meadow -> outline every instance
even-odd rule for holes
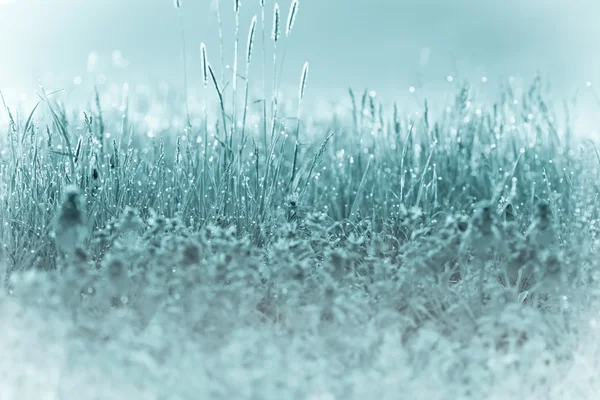
[[[220,11],[235,13],[235,43],[232,68],[217,68],[220,50],[198,46],[202,62],[196,69],[181,68],[182,78],[201,73],[205,96],[158,87],[134,90],[128,86],[91,91],[87,104],[67,103],[62,93],[39,88],[39,102],[30,109],[3,101],[5,115],[0,156],[0,223],[2,288],[0,292],[0,399],[428,399],[591,399],[600,396],[600,347],[598,343],[598,191],[600,156],[593,143],[572,130],[569,108],[549,92],[541,76],[523,88],[506,81],[496,99],[481,100],[469,82],[457,82],[449,102],[435,111],[426,102],[414,113],[401,103],[384,104],[374,91],[352,91],[328,110],[302,102],[311,88],[309,63],[299,67],[297,94],[278,91],[281,49],[302,9],[296,0],[288,10],[233,1]],[[240,7],[257,7],[256,19],[241,22],[238,17]],[[185,13],[185,4],[175,0],[174,12]],[[259,65],[257,76],[249,76],[252,63]],[[196,41],[182,30],[182,41]]]

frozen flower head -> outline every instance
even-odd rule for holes
[[[55,244],[67,255],[73,254],[78,246],[84,241],[87,235],[87,231],[85,226],[83,209],[81,195],[77,187],[73,186],[68,186],[65,190],[64,198],[55,222],[54,233]]]

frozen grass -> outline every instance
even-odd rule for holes
[[[0,155],[0,232],[4,283],[0,301],[3,328],[0,337],[0,399],[397,399],[399,395],[414,399],[563,399],[596,398],[600,389],[597,311],[598,156],[592,143],[576,139],[567,122],[558,119],[540,78],[524,91],[508,86],[494,103],[481,104],[466,83],[442,112],[435,114],[426,106],[417,114],[403,115],[398,104],[389,109],[367,91],[360,98],[351,91],[347,109],[321,114],[299,108],[305,90],[311,90],[307,66],[301,71],[299,97],[289,102],[266,93],[277,93],[276,78],[257,103],[249,97],[246,75],[241,110],[235,107],[234,89],[217,77],[203,46],[203,81],[214,86],[206,109],[191,95],[180,101],[148,92],[129,98],[127,90],[96,92],[90,105],[80,108],[62,103],[60,95],[41,93],[40,103],[31,113],[6,106],[7,119]],[[250,32],[269,30],[260,19],[252,19]],[[253,40],[248,40],[245,70],[248,75]],[[277,26],[272,37],[284,43]],[[292,22],[300,7],[294,1]]]

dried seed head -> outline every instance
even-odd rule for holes
[[[309,64],[310,63],[306,62],[305,63],[302,70],[301,79],[299,89],[299,98],[300,102],[302,100],[304,96],[306,83],[309,65]]]
[[[279,39],[280,35],[280,9],[278,3],[275,3],[274,9],[273,24],[272,38],[276,43]]]
[[[265,4],[265,1],[263,0],[259,0],[260,6],[262,8],[264,8]]]
[[[70,254],[75,251],[76,247],[86,238],[86,230],[84,220],[84,214],[82,210],[81,197],[78,187],[70,186],[65,189],[65,196],[55,223],[54,237],[57,245],[66,253]]]
[[[294,0],[291,5],[288,16],[287,24],[286,29],[286,37],[289,37],[290,34],[294,24],[298,9],[299,1],[300,0]]]
[[[246,62],[248,66],[250,63],[252,53],[254,38],[257,19],[257,16],[255,15],[252,20],[249,32],[248,39],[246,57]]]
[[[202,74],[203,80],[205,87],[208,86],[208,69],[207,54],[206,47],[204,42],[202,42],[200,47],[201,53],[201,62]]]
[[[236,14],[239,13],[240,7],[240,2],[242,1],[238,0],[234,0],[234,11]]]
[[[181,0],[174,0],[174,7],[178,9],[182,8],[181,7]]]

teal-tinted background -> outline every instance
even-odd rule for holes
[[[600,76],[600,25],[597,21],[600,2],[588,0],[326,0],[301,0],[298,18],[292,35],[285,43],[284,83],[297,85],[304,60],[310,62],[309,93],[343,93],[350,84],[359,89],[369,87],[383,92],[407,95],[409,86],[443,88],[447,74],[479,81],[485,74],[491,83],[514,74],[529,79],[538,69],[552,81],[555,92],[569,94],[576,88],[586,90],[585,83]],[[182,83],[179,22],[172,0],[16,0],[0,8],[0,89],[29,87],[42,77],[49,86],[70,85],[74,76],[81,76],[85,82],[93,78],[86,70],[88,54],[93,51],[98,53],[98,66],[94,74],[105,73],[109,83],[128,80],[134,83],[164,81],[178,85]],[[218,35],[214,0],[182,0],[188,48],[191,86],[200,86],[199,45],[202,40],[207,43],[212,64],[218,66]],[[225,25],[227,62],[232,60],[232,28],[233,0],[222,0],[222,11]],[[258,0],[242,0],[241,43],[244,48],[251,16],[259,11]],[[114,50],[119,50],[129,63],[127,68],[113,68],[111,58]],[[285,19],[291,0],[281,0],[280,3]],[[274,2],[267,0],[269,27]]]

